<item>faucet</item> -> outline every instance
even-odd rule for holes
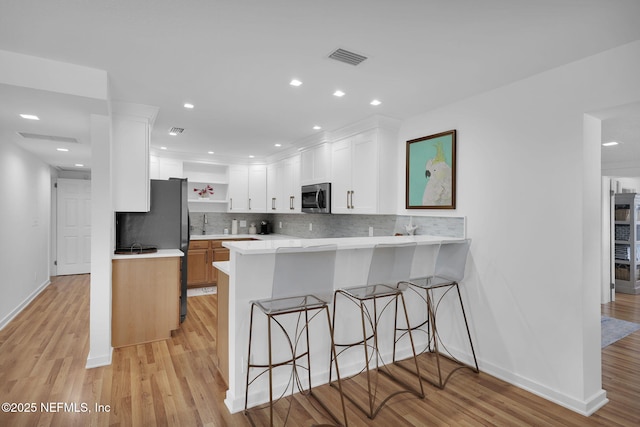
[[[206,233],[206,224],[208,224],[208,221],[206,213],[204,214],[203,215],[203,221],[202,234],[205,235]]]
[[[405,225],[405,230],[406,230],[408,235],[414,235],[416,230],[419,227],[414,225],[413,226],[412,217],[413,216],[410,216],[410,220],[408,225]]]

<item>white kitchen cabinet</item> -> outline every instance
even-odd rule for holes
[[[233,165],[229,167],[229,185],[228,189],[229,199],[229,205],[228,210],[231,212],[266,212],[267,205],[266,201],[267,197],[267,169],[265,165],[253,165],[249,166],[243,165]]]
[[[158,156],[150,155],[149,160],[149,178],[152,179],[159,179],[160,172],[159,171],[159,160]]]
[[[278,175],[278,169],[280,165],[279,163],[272,163],[267,166],[267,211],[274,213],[277,211],[277,202],[280,196],[277,177]]]
[[[282,161],[282,171],[279,186],[281,190],[280,195],[281,202],[279,205],[280,211],[284,213],[295,213],[300,212],[301,208],[300,168],[300,156],[296,155]]]
[[[248,205],[248,210],[251,212],[267,212],[266,197],[266,165],[249,165],[248,196],[249,196]]]
[[[337,141],[332,144],[331,155],[332,213],[375,214],[391,214],[396,212],[398,177],[397,172],[395,131],[380,128],[366,131]]]
[[[229,167],[229,185],[228,189],[229,193],[229,205],[228,210],[233,211],[244,212],[248,210],[248,189],[249,183],[248,166],[242,165],[233,165]]]
[[[112,178],[113,190],[113,206],[115,211],[128,212],[148,212],[150,208],[149,157],[149,141],[150,127],[148,118],[118,114],[114,114],[112,122],[113,168]]]
[[[300,183],[302,185],[318,184],[319,183],[329,182],[331,178],[331,144],[327,143],[323,143],[305,150],[301,152],[301,160]]]
[[[171,178],[179,178],[184,177],[182,160],[162,157],[152,155],[150,158],[150,179],[158,179],[165,180]]]
[[[295,155],[268,166],[267,175],[267,193],[268,211],[275,213],[298,213],[301,211],[300,156]]]

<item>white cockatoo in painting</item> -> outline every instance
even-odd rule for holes
[[[423,196],[423,206],[447,205],[451,203],[451,197],[452,179],[451,168],[446,162],[444,151],[441,141],[435,144],[436,150],[436,156],[428,160],[425,167],[425,175],[427,182]]]

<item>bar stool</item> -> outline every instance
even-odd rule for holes
[[[369,270],[366,286],[338,289],[334,294],[333,316],[334,324],[334,335],[336,330],[336,309],[339,297],[359,307],[362,332],[362,338],[354,342],[344,343],[333,342],[337,348],[342,348],[338,353],[338,357],[349,349],[361,347],[364,352],[365,367],[357,374],[366,372],[368,407],[363,407],[355,398],[344,390],[343,394],[372,420],[392,397],[402,393],[411,393],[423,399],[424,393],[411,332],[407,331],[409,335],[417,382],[415,388],[391,373],[383,360],[379,345],[380,320],[386,309],[393,307],[395,314],[386,318],[395,320],[398,310],[398,300],[401,303],[407,323],[408,315],[403,294],[407,287],[416,244],[381,244],[375,246]],[[372,385],[372,371],[383,373],[401,386],[401,390],[390,393],[376,406],[377,394],[377,383]],[[396,354],[396,345],[393,341],[393,360]],[[391,339],[391,329],[395,329],[395,325],[390,325],[389,335]],[[340,325],[341,330],[347,329],[347,325]]]
[[[333,283],[337,245],[303,247],[285,247],[276,249],[274,274],[272,289],[272,298],[252,301],[251,308],[245,391],[245,413],[253,425],[248,406],[249,387],[264,374],[268,373],[269,391],[269,413],[270,425],[274,426],[274,404],[285,396],[290,385],[292,395],[295,388],[303,394],[313,397],[338,425],[342,423],[312,391],[311,374],[311,356],[309,330],[310,323],[320,312],[325,312],[331,343],[331,351],[335,361],[338,385],[343,415],[343,425],[348,426],[336,352],[333,342],[333,328],[328,307],[333,293]],[[268,363],[260,363],[252,362],[252,343],[254,312],[256,308],[267,317]],[[274,391],[273,370],[284,366],[291,366],[291,373],[287,384],[281,395],[274,399]],[[278,349],[290,351],[290,356],[286,356],[284,360],[274,361],[274,338],[280,338]],[[308,390],[305,389],[300,371],[307,371]],[[272,325],[282,332],[276,337],[272,334]],[[292,319],[283,317],[298,314]]]
[[[397,327],[396,332],[401,332],[400,337],[409,332],[420,329],[426,324],[428,337],[427,346],[421,354],[428,352],[435,355],[437,374],[437,381],[423,376],[422,378],[438,388],[443,389],[448,381],[455,372],[461,369],[471,369],[475,374],[479,372],[478,364],[475,353],[465,310],[460,291],[459,283],[464,278],[466,261],[470,245],[470,240],[457,241],[445,242],[440,245],[436,258],[434,274],[428,277],[412,278],[409,287],[425,301],[427,309],[427,318],[419,324],[403,328]],[[452,289],[456,290],[473,358],[474,364],[470,365],[456,358],[446,347],[440,337],[437,326],[437,314],[441,303],[445,297]],[[440,365],[440,356],[445,357],[460,365],[450,371],[444,379],[442,369]],[[445,290],[436,298],[435,290],[442,289]],[[424,290],[424,297],[420,294]],[[411,325],[407,321],[406,325]]]

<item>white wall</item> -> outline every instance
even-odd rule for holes
[[[110,365],[112,353],[111,340],[111,309],[112,305],[111,284],[112,279],[111,268],[111,257],[113,252],[114,218],[111,179],[112,170],[111,163],[112,154],[111,133],[111,121],[109,117],[98,115],[91,115],[92,165],[92,184],[91,191],[93,195],[101,195],[101,197],[92,197],[92,207],[91,222],[92,226],[91,243],[91,278],[90,301],[90,349],[87,361],[87,368]]]
[[[0,198],[3,202],[0,211],[0,292],[0,330],[17,314],[49,283],[50,276],[49,269],[50,234],[51,176],[49,166],[11,142],[5,133],[0,132]]]
[[[600,145],[584,135],[597,127],[584,113],[640,100],[640,42],[635,42],[407,120],[402,125],[398,145],[400,159],[404,159],[406,140],[457,128],[458,143],[457,208],[451,215],[466,216],[468,236],[473,239],[468,273],[464,289],[481,369],[582,413],[590,413],[607,401],[601,388],[600,343],[600,163]],[[398,206],[404,207],[404,180],[399,180]],[[410,214],[401,207],[399,214]]]

